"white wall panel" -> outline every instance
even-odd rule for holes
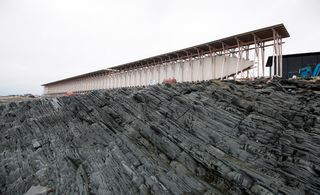
[[[239,65],[238,69],[239,71],[247,68],[253,65],[253,62],[244,59],[240,60],[235,57],[213,56],[209,55],[204,58],[183,61],[160,64],[153,66],[136,69],[128,71],[119,72],[107,75],[101,75],[93,77],[87,77],[55,84],[49,85],[44,88],[46,94],[57,93],[64,93],[70,91],[76,92],[81,91],[86,91],[98,89],[115,88],[129,86],[135,86],[148,85],[158,83],[162,83],[164,79],[175,78],[178,82],[195,81],[218,79],[222,76],[225,77],[235,73],[238,60],[239,60]]]

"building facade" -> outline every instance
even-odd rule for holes
[[[299,69],[303,68],[307,66],[310,66],[313,71],[318,63],[319,65],[320,63],[320,52],[311,52],[309,53],[303,53],[284,55],[282,57],[282,62],[283,60],[282,67],[283,72],[282,77],[285,78],[290,78],[295,75],[295,76],[299,76]],[[271,55],[268,59],[267,64],[266,66],[275,69],[275,68],[272,64],[272,57]]]
[[[236,35],[210,42],[167,53],[109,68],[89,73],[44,84],[44,95],[59,95],[67,93],[81,93],[94,90],[124,87],[145,86],[160,83],[165,79],[174,78],[179,82],[188,82],[215,79],[225,79],[247,77],[258,77],[265,76],[264,69],[265,49],[269,47],[273,48],[273,56],[276,68],[282,67],[282,38],[288,38],[289,34],[283,24],[276,25]]]

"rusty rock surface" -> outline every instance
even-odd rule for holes
[[[0,105],[0,194],[36,194],[38,189],[39,194],[226,194],[256,194],[260,195],[283,194],[295,195],[306,194],[320,194],[320,96],[315,92],[320,90],[320,82],[313,82],[277,80],[267,81],[259,80],[242,82],[228,81],[215,81],[151,86],[144,88],[127,88],[92,92],[87,94],[70,97],[45,98],[37,100],[5,103]]]

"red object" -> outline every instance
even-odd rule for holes
[[[71,91],[69,91],[64,94],[67,96],[74,96],[75,94]]]
[[[163,80],[163,84],[173,84],[177,83],[177,80],[174,78],[168,78],[170,79],[165,79]]]

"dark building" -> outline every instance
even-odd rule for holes
[[[303,53],[295,54],[283,55],[282,76],[284,78],[289,78],[293,76],[294,75],[299,76],[299,69],[304,67],[309,66],[311,67],[312,71],[314,70],[316,65],[320,63],[320,52],[313,52],[311,53]],[[270,56],[267,61],[266,67],[272,67],[272,56]]]

